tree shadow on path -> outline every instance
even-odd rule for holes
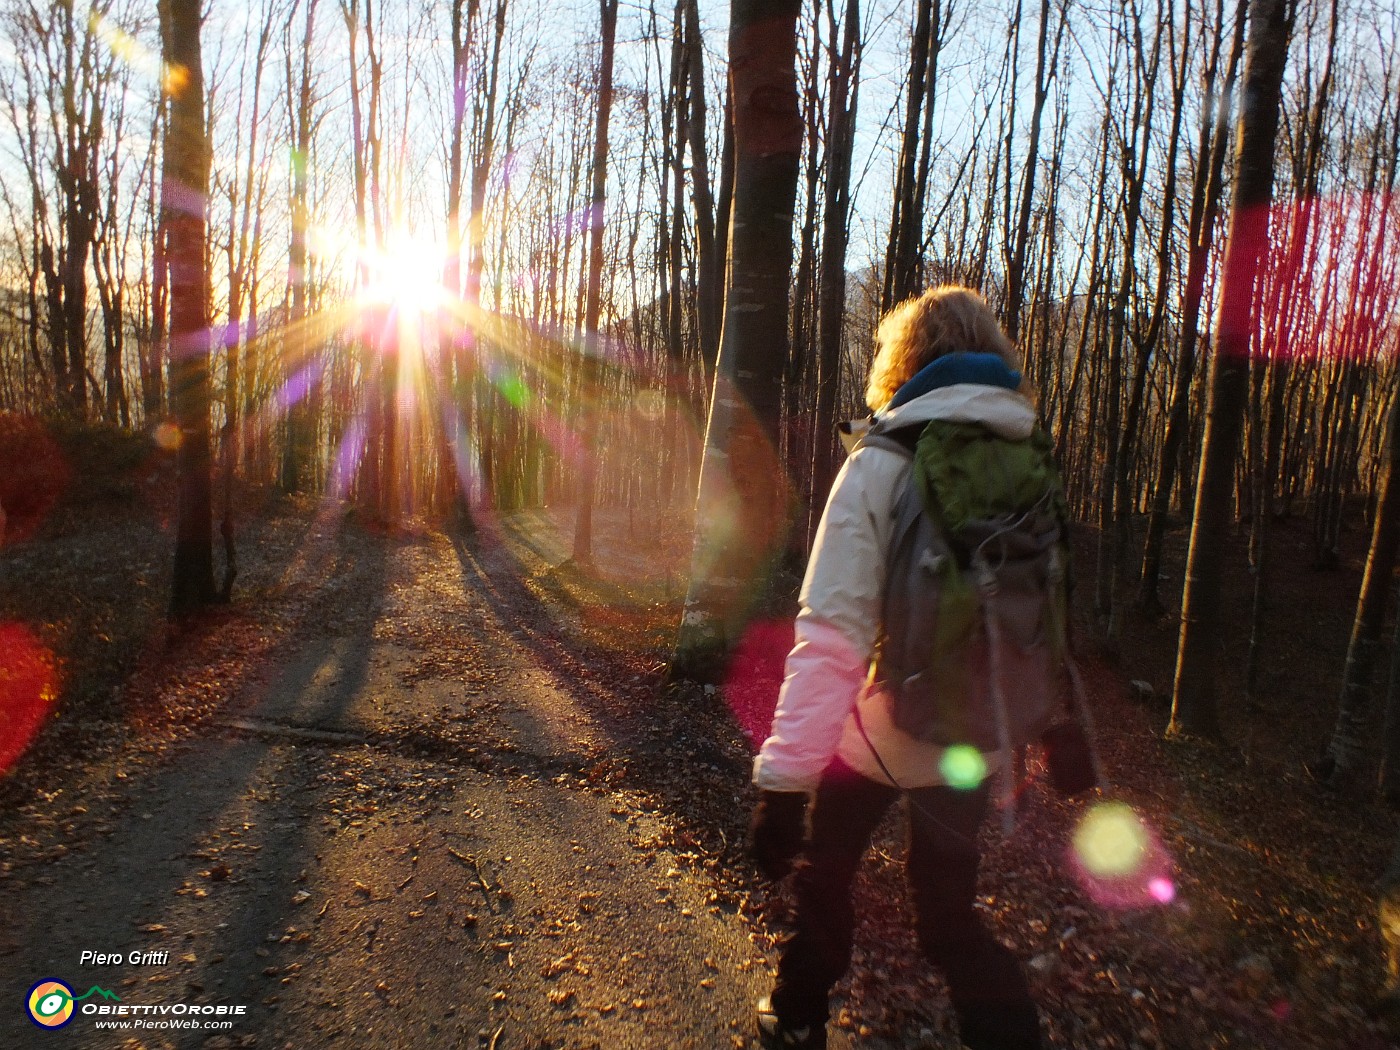
[[[668,687],[659,668],[646,666],[650,655],[602,645],[581,638],[564,615],[543,598],[523,576],[524,568],[497,531],[482,528],[469,537],[451,536],[465,585],[481,598],[502,626],[551,679],[553,685],[586,712],[612,740],[615,751],[599,769],[609,783],[619,782],[650,794],[694,833],[717,832],[726,847],[735,843],[748,809],[740,802],[746,787],[751,756],[735,719],[721,700],[695,689]],[[597,614],[586,607],[578,612],[583,617]]]
[[[64,979],[80,993],[94,983],[114,991],[126,1005],[175,1004],[246,1005],[248,1019],[233,1030],[266,1029],[277,1007],[274,983],[265,978],[271,952],[286,942],[288,929],[310,917],[296,911],[298,884],[317,863],[318,835],[297,797],[315,789],[315,768],[292,742],[236,736],[207,737],[177,746],[177,753],[162,765],[129,778],[121,771],[110,801],[117,813],[110,830],[93,835],[44,868],[18,869],[23,878],[6,883],[0,909],[11,917],[0,945],[0,996],[18,1005],[33,982],[49,976]],[[318,638],[305,648],[277,647],[268,660],[275,673],[253,677],[247,691],[225,707],[307,724],[342,718],[364,688],[375,620],[373,611],[338,639]],[[377,606],[385,574],[385,544],[373,541],[352,556],[372,609]],[[31,1046],[35,1032],[22,1007],[0,1012],[0,1046]],[[82,1022],[73,1026],[76,1045],[110,1048],[120,1039]],[[165,1031],[150,1046],[203,1047],[210,1033]],[[334,688],[317,692],[308,686],[332,657],[340,663]],[[119,955],[122,964],[96,966],[80,962],[83,950]],[[160,964],[131,965],[131,952],[166,952]],[[312,705],[299,711],[297,699],[309,696]]]

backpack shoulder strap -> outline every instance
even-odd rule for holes
[[[913,452],[909,445],[887,434],[867,434],[861,438],[854,447],[853,452],[862,448],[878,448],[893,452],[906,458],[912,458]]]
[[[852,450],[852,455],[858,448],[871,447],[892,452],[906,460],[912,461],[915,457],[919,439],[924,429],[924,423],[884,430],[877,426],[863,435]],[[923,503],[919,487],[911,477],[896,499],[892,512],[895,522],[895,537],[901,536],[909,529],[922,513]]]
[[[906,458],[913,458],[920,438],[924,429],[924,423],[884,429],[878,424],[863,435],[851,451],[868,446],[893,452]]]

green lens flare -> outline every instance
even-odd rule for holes
[[[518,409],[523,407],[529,398],[530,394],[529,389],[518,376],[511,375],[497,381],[498,388],[507,401],[513,406]]]
[[[951,786],[960,790],[972,790],[978,787],[986,777],[987,767],[982,755],[976,748],[968,745],[954,745],[945,750],[940,763],[940,770],[945,781]]]

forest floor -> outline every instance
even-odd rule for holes
[[[685,524],[598,513],[594,568],[567,562],[573,515],[567,508],[516,515],[463,535],[424,526],[372,532],[335,510],[285,503],[245,509],[235,601],[179,635],[162,625],[172,538],[161,506],[128,495],[55,513],[40,532],[0,550],[0,698],[11,704],[23,683],[57,675],[55,711],[0,786],[0,1016],[0,1046],[219,1047],[721,1048],[751,1046],[752,1002],[766,990],[787,907],[786,888],[765,886],[742,855],[750,756],[771,712],[791,631],[786,609],[753,625],[722,688],[666,687],[662,678],[688,557]],[[1132,679],[1169,694],[1176,619],[1128,620],[1117,659],[1081,647],[1114,799],[1129,804],[1147,835],[1141,854],[1169,892],[1143,895],[1142,880],[1095,886],[1080,877],[1069,846],[1092,802],[1059,800],[1038,782],[1025,793],[1015,834],[988,827],[980,906],[989,925],[1026,960],[1052,1045],[1077,1048],[1384,1047],[1400,1045],[1378,1008],[1384,968],[1373,890],[1394,837],[1394,820],[1380,805],[1320,794],[1301,771],[1329,732],[1358,572],[1359,534],[1338,571],[1312,572],[1306,529],[1288,522],[1273,531],[1275,586],[1262,691],[1249,710],[1235,700],[1242,650],[1227,646],[1221,683],[1228,745],[1163,741],[1166,707],[1129,690]],[[856,958],[834,1004],[831,1044],[840,1050],[949,1050],[958,1046],[941,981],[919,961],[908,925],[895,814],[859,874]],[[125,1006],[243,1006],[229,1031],[152,1028],[101,1030],[83,1013],[59,1037],[31,1025],[23,1005],[29,987],[46,977],[113,992]],[[1249,607],[1244,571],[1228,592],[1236,616]],[[119,955],[119,961],[83,961],[83,951]]]

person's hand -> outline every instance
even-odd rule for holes
[[[805,815],[808,795],[804,792],[764,790],[755,809],[751,822],[749,842],[750,855],[765,876],[775,881],[780,880],[791,870],[794,860],[802,850],[805,838]]]

